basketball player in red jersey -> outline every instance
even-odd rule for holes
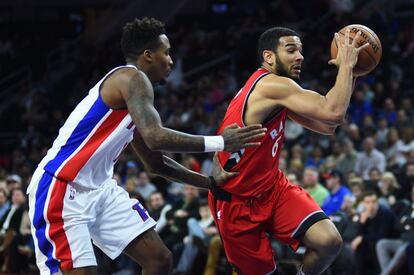
[[[290,183],[285,176],[278,168],[278,160],[284,137],[285,121],[287,117],[301,124],[310,130],[323,134],[333,134],[336,126],[342,123],[351,97],[354,82],[353,69],[357,61],[358,54],[367,44],[358,48],[354,42],[343,42],[335,35],[339,50],[337,58],[328,62],[339,68],[335,84],[325,97],[315,92],[301,88],[295,81],[299,79],[303,60],[301,39],[295,31],[284,28],[270,28],[259,37],[258,50],[261,67],[251,75],[244,86],[233,99],[228,108],[219,133],[228,125],[236,123],[240,126],[262,123],[268,130],[259,147],[243,149],[234,153],[221,152],[217,154],[224,171],[238,171],[240,175],[225,182],[220,187],[229,194],[226,200],[222,200],[209,193],[209,203],[224,244],[225,251],[229,261],[240,274],[271,274],[276,270],[276,266],[267,233],[296,250],[301,244],[307,248],[299,274],[320,274],[329,266],[341,249],[342,239],[335,227],[313,199],[301,188]],[[345,35],[345,41],[349,41],[349,28]]]

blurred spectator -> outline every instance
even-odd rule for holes
[[[378,128],[376,132],[376,138],[375,143],[376,141],[376,146],[382,151],[384,150],[387,143],[387,136],[389,132],[388,123],[388,122],[385,117],[380,117],[378,120]]]
[[[9,194],[11,194],[11,191],[14,189],[18,188],[22,188],[22,180],[20,176],[16,174],[11,174],[6,178],[6,182]]]
[[[381,270],[381,275],[390,274],[395,274],[400,272],[407,259],[411,260],[410,258],[406,258],[405,250],[411,241],[414,241],[414,186],[411,191],[411,202],[400,201],[401,206],[399,210],[399,214],[397,218],[395,227],[400,235],[400,238],[396,239],[382,239],[377,242],[376,246],[376,250]]]
[[[324,164],[325,160],[323,157],[323,151],[321,147],[319,146],[317,146],[313,148],[311,155],[307,160],[305,164],[305,167],[311,166],[315,167],[319,169]]]
[[[188,235],[184,239],[184,249],[177,266],[176,270],[185,274],[189,272],[192,267],[195,260],[200,250],[204,250],[207,246],[213,236],[218,234],[218,231],[215,225],[213,216],[209,208],[207,200],[202,200],[204,201],[200,201],[199,212],[201,219],[190,218],[187,222],[188,231]],[[197,272],[191,272],[194,273],[199,273]]]
[[[411,162],[408,162],[402,167],[400,175],[398,181],[400,183],[401,187],[401,193],[403,197],[404,198],[409,199],[408,195],[411,189],[414,185],[414,162],[409,161]]]
[[[170,233],[164,239],[166,246],[173,252],[175,265],[179,259],[179,256],[183,247],[183,243],[182,242],[184,238],[188,233],[187,224],[187,220],[190,218],[199,218],[199,212],[198,214],[199,204],[199,189],[189,185],[184,185],[183,196],[173,207],[172,209],[167,212],[166,216],[168,221]]]
[[[346,138],[342,143],[342,152],[340,156],[337,161],[336,169],[340,171],[342,174],[347,176],[350,172],[354,171],[357,158],[357,153],[354,149],[353,143],[350,139]]]
[[[163,196],[161,192],[155,191],[150,195],[149,200],[149,209],[150,215],[157,223],[155,229],[160,235],[160,236],[164,236],[165,235],[163,231],[167,230],[167,221],[166,214],[172,207],[170,204],[166,203]]]
[[[0,189],[0,221],[6,212],[10,207],[10,202],[8,200],[6,191],[4,189]]]
[[[25,211],[25,207],[26,197],[22,189],[17,188],[12,190],[11,195],[11,206],[5,213],[0,221],[0,234],[5,234],[9,229],[18,232],[20,228],[20,225],[23,213]]]
[[[364,185],[362,178],[357,177],[353,177],[355,178],[350,179],[349,184],[350,189],[353,194],[355,199],[351,206],[351,207],[355,207],[355,210],[357,210],[357,212],[361,212],[360,205],[362,201],[362,197],[365,190]],[[346,212],[348,213],[349,216],[355,214],[355,211]],[[353,209],[348,209],[351,210]]]
[[[350,104],[348,111],[351,117],[353,123],[357,124],[358,126],[362,126],[363,118],[367,115],[372,115],[373,113],[372,106],[370,101],[364,98],[364,95],[362,90],[356,90],[353,95],[354,99]]]
[[[402,142],[399,137],[399,134],[396,128],[390,128],[388,132],[387,137],[386,148],[385,153],[388,164],[389,165],[394,163],[400,166],[404,163],[404,158],[400,155],[399,150],[400,145]]]
[[[396,107],[393,99],[389,98],[386,98],[384,102],[384,106],[381,115],[385,117],[390,125],[394,125],[395,124],[397,120],[397,116]]]
[[[382,176],[380,181],[379,182],[379,187],[381,194],[379,201],[382,204],[389,207],[394,205],[399,197],[400,186],[396,178],[392,172],[385,172]]]
[[[408,260],[409,270],[410,274],[413,275],[414,273],[414,261],[411,260],[414,259],[414,241],[411,241],[408,246],[407,246],[405,251],[406,253],[405,257],[410,260]]]
[[[18,188],[14,188],[11,193],[11,198],[12,204],[9,210],[5,213],[3,217],[0,221],[0,251],[2,254],[1,260],[3,260],[2,267],[2,271],[13,273],[18,273],[22,270],[27,268],[27,262],[25,261],[22,262],[17,250],[17,242],[18,244],[16,237],[19,236],[22,220],[25,212],[27,216],[26,205],[26,197],[22,189]]]
[[[358,221],[359,227],[357,236],[352,240],[351,245],[352,250],[355,251],[358,271],[358,274],[365,275],[374,274],[378,274],[379,268],[376,255],[375,248],[377,241],[383,238],[388,238],[393,237],[393,226],[395,222],[395,216],[389,209],[380,205],[378,201],[378,197],[376,193],[372,191],[366,191],[363,196],[362,203],[364,207],[363,211],[360,213]]]
[[[359,153],[356,162],[355,166],[355,170],[359,176],[360,176],[365,180],[369,180],[369,173],[372,168],[377,168],[382,174],[385,170],[386,162],[384,154],[376,149],[374,139],[371,137],[366,137],[363,142],[363,152]]]
[[[323,186],[318,182],[319,178],[319,174],[317,169],[313,167],[308,167],[304,169],[303,178],[303,187],[320,206],[322,205],[326,198],[329,194],[329,191]]]
[[[346,196],[353,198],[353,194],[345,185],[344,178],[341,172],[337,170],[334,170],[325,175],[327,188],[329,189],[330,193],[327,197],[323,203],[321,207],[324,212],[329,216],[329,215],[333,214],[341,209]]]
[[[300,185],[300,183],[296,175],[297,174],[292,173],[288,173],[286,176],[290,183],[294,184],[295,185]]]
[[[289,119],[287,119],[285,125],[285,134],[286,146],[288,146],[293,143],[298,141],[301,136],[302,136],[304,132],[304,128],[299,124]]]
[[[139,193],[145,200],[147,202],[151,194],[157,190],[156,186],[150,182],[147,172],[143,171],[142,170],[139,174],[136,187],[135,190],[135,192]]]
[[[207,257],[207,261],[205,266],[204,275],[215,275],[217,274],[217,270],[219,265],[220,257],[224,252],[223,244],[220,235],[216,235],[211,238],[209,245]]]
[[[331,153],[331,154],[327,156],[325,162],[322,166],[321,168],[321,172],[324,172],[329,171],[333,169],[337,169],[338,161],[340,159],[341,153],[341,146],[339,142],[335,141],[334,141],[331,147],[332,148]]]

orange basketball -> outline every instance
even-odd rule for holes
[[[340,39],[344,39],[345,33],[346,28],[350,28],[350,41],[354,41],[353,40],[359,30],[361,34],[357,42],[357,46],[361,46],[368,42],[369,46],[361,51],[359,54],[357,63],[354,68],[354,75],[359,76],[367,74],[373,70],[377,66],[380,61],[382,54],[382,48],[381,43],[378,37],[372,30],[365,26],[356,24],[352,24],[343,28],[338,32]],[[338,49],[334,38],[331,43],[331,57],[336,59]]]

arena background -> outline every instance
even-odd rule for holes
[[[339,171],[342,176],[341,184],[348,187],[354,195],[345,198],[340,211],[331,214],[346,243],[340,256],[326,274],[377,274],[396,263],[391,260],[395,253],[401,261],[395,274],[414,274],[413,266],[414,132],[414,0],[317,0],[309,1],[289,0],[232,1],[186,0],[166,1],[108,0],[10,1],[0,1],[0,238],[0,268],[3,273],[37,274],[25,198],[20,190],[24,191],[37,164],[44,155],[70,112],[96,82],[113,67],[124,64],[119,43],[122,26],[131,19],[150,16],[166,22],[175,65],[167,85],[156,87],[156,106],[166,126],[195,134],[214,135],[230,100],[257,66],[256,45],[259,34],[270,26],[286,26],[301,32],[305,59],[302,69],[301,86],[325,93],[334,83],[336,72],[334,67],[328,66],[330,42],[334,32],[351,23],[363,24],[374,30],[380,38],[383,48],[382,60],[374,72],[358,79],[345,123],[331,137],[314,134],[293,123],[288,123],[280,165],[292,180],[310,190],[315,181],[326,187],[327,180]],[[206,192],[148,175],[129,147],[116,164],[115,179],[134,197],[141,198],[154,218],[161,218],[160,234],[174,255],[175,274],[231,274],[213,226],[209,227],[209,236],[204,239],[188,237],[188,218],[200,219],[198,208],[204,205]],[[100,274],[140,274],[138,266],[123,256],[112,262],[96,248]],[[295,268],[303,253],[302,248],[295,254],[275,240],[273,244],[281,274],[295,274]],[[359,215],[364,207],[362,196],[363,190],[374,190],[378,195],[379,210],[368,224],[359,224]],[[187,167],[208,174],[211,166],[211,155],[175,154],[174,158]],[[374,141],[375,155],[380,161],[369,167],[361,162],[370,142]],[[11,203],[22,209],[14,225],[3,226]],[[196,257],[187,257],[183,252],[190,239],[196,246]],[[352,244],[358,234],[366,236],[364,244],[355,249]],[[392,214],[393,220],[385,220],[380,216],[384,211]],[[156,195],[151,193],[156,190],[161,192]]]

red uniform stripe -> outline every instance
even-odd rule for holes
[[[74,155],[64,166],[58,174],[58,178],[66,179],[69,181],[73,181],[78,173],[86,163],[99,147],[112,132],[116,129],[120,122],[121,122],[129,112],[122,110],[118,111],[113,111],[105,120],[99,127],[86,143],[81,150]]]
[[[55,244],[56,248],[56,257],[61,263],[60,268],[65,270],[73,268],[72,254],[70,248],[65,232],[63,227],[64,223],[62,216],[64,198],[66,193],[67,183],[56,179],[50,198],[50,200],[47,212],[47,218],[49,222],[50,226],[49,231],[49,235],[52,240]]]

